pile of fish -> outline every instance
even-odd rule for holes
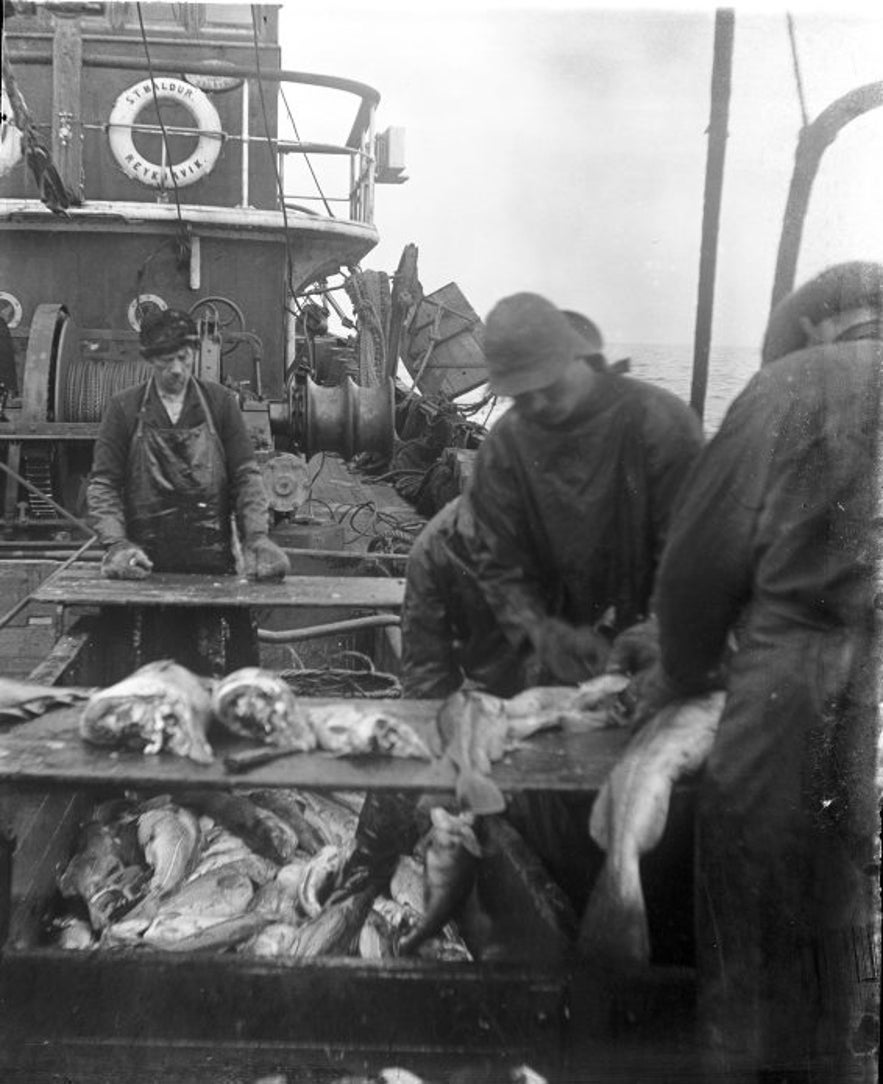
[[[152,754],[167,751],[204,764],[213,762],[214,753],[207,736],[211,724],[238,738],[246,738],[290,753],[319,749],[339,756],[379,755],[431,759],[433,753],[412,727],[375,704],[343,706],[306,705],[296,699],[284,679],[273,672],[252,667],[239,670],[218,681],[200,678],[171,660],[148,663],[117,684],[91,694],[80,719],[80,735],[91,744]]]
[[[237,793],[203,790],[144,798],[132,794],[98,804],[81,830],[76,852],[58,876],[59,904],[49,926],[51,938],[59,946],[71,949],[143,948],[174,952],[235,951],[252,956],[285,959],[355,955],[374,960],[399,955],[404,940],[407,953],[433,959],[471,959],[469,951],[437,900],[424,890],[423,861],[416,855],[401,856],[386,895],[376,886],[347,883],[347,860],[353,852],[362,797],[351,793],[320,794],[296,789],[271,789]],[[432,854],[439,845],[435,827],[421,843],[421,854]],[[451,823],[445,822],[444,846],[450,846]]]

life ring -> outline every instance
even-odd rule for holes
[[[223,138],[218,112],[204,92],[186,81],[170,77],[160,77],[153,80],[147,79],[130,87],[117,98],[108,120],[108,135],[111,152],[126,176],[154,188],[184,187],[197,182],[213,169],[220,154]],[[189,158],[171,167],[151,162],[143,157],[134,146],[132,128],[143,109],[153,101],[155,87],[156,99],[173,102],[184,107],[192,117],[199,136],[196,148]]]
[[[0,177],[5,176],[22,158],[21,144],[22,140],[22,133],[15,125],[10,101],[5,88],[0,88]]]

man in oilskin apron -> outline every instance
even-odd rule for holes
[[[708,1060],[707,1080],[833,1083],[877,1080],[880,981],[879,814],[876,784],[881,593],[881,371],[883,367],[883,265],[851,262],[831,268],[786,297],[772,312],[763,348],[763,367],[733,404],[691,476],[659,569],[655,601],[660,631],[661,664],[647,678],[637,712],[645,720],[672,698],[700,692],[725,656],[728,634],[734,629],[737,647],[728,665],[726,705],[700,787],[698,805],[697,929],[701,1016]]]
[[[260,580],[282,579],[289,567],[285,553],[268,538],[268,504],[260,470],[235,397],[222,385],[193,378],[198,342],[197,326],[186,312],[165,309],[144,319],[140,335],[141,352],[154,369],[147,382],[119,393],[107,403],[96,443],[87,494],[89,521],[106,548],[101,573],[111,579],[142,579],[154,571],[222,575],[235,573],[231,515],[235,516],[241,539],[245,575]],[[169,614],[146,609],[140,616],[141,661],[170,656],[195,669],[220,671],[258,663],[258,645],[248,610],[197,611],[177,607]]]

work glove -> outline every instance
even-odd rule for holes
[[[104,554],[101,564],[101,573],[104,578],[139,580],[146,578],[153,569],[153,562],[139,546],[127,540],[123,539],[111,545]]]
[[[636,730],[641,728],[660,711],[674,701],[687,695],[684,690],[671,679],[663,668],[659,661],[635,676],[625,694],[629,703],[629,724]]]
[[[574,626],[561,619],[549,617],[543,620],[531,635],[537,662],[555,679],[566,684],[577,684],[598,675],[603,671],[609,650],[609,642],[603,635],[589,626]]]
[[[607,672],[634,676],[648,669],[658,662],[660,654],[658,619],[652,616],[646,620],[628,627],[614,639],[606,665]]]
[[[246,577],[260,581],[282,580],[290,571],[289,561],[283,550],[265,535],[258,535],[246,540],[243,549],[244,570]]]

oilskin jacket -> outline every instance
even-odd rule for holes
[[[485,597],[514,648],[525,645],[529,631],[547,616],[559,616],[576,625],[594,625],[603,620],[616,633],[646,615],[655,572],[678,493],[702,443],[701,427],[694,413],[674,395],[654,386],[612,373],[602,373],[583,411],[564,425],[549,429],[521,417],[514,407],[497,422],[481,446],[476,460],[471,497],[478,528],[473,551]]]
[[[230,512],[235,511],[244,538],[267,533],[267,500],[251,443],[233,394],[220,385],[190,379],[179,419],[172,425],[151,378],[148,384],[125,390],[109,402],[97,437],[87,497],[91,524],[105,546],[124,538],[143,546],[157,571],[225,573],[234,570],[230,528]]]
[[[467,497],[462,496],[448,503],[427,523],[413,545],[408,560],[402,616],[402,684],[405,697],[422,698],[444,697],[461,687],[465,679],[485,691],[508,698],[523,686],[522,668],[518,653],[509,646],[484,598],[467,549],[467,541],[474,528]]]
[[[655,604],[660,623],[663,667],[684,693],[699,690],[722,658],[729,632],[736,630],[737,649],[729,668],[727,701],[699,795],[698,945],[703,1014],[714,1061],[708,1072],[801,1070],[810,1081],[865,1079],[879,1027],[879,985],[877,805],[874,781],[877,738],[875,682],[874,577],[880,562],[879,454],[881,342],[866,341],[812,347],[781,358],[758,373],[735,402],[690,479],[659,572]]]

